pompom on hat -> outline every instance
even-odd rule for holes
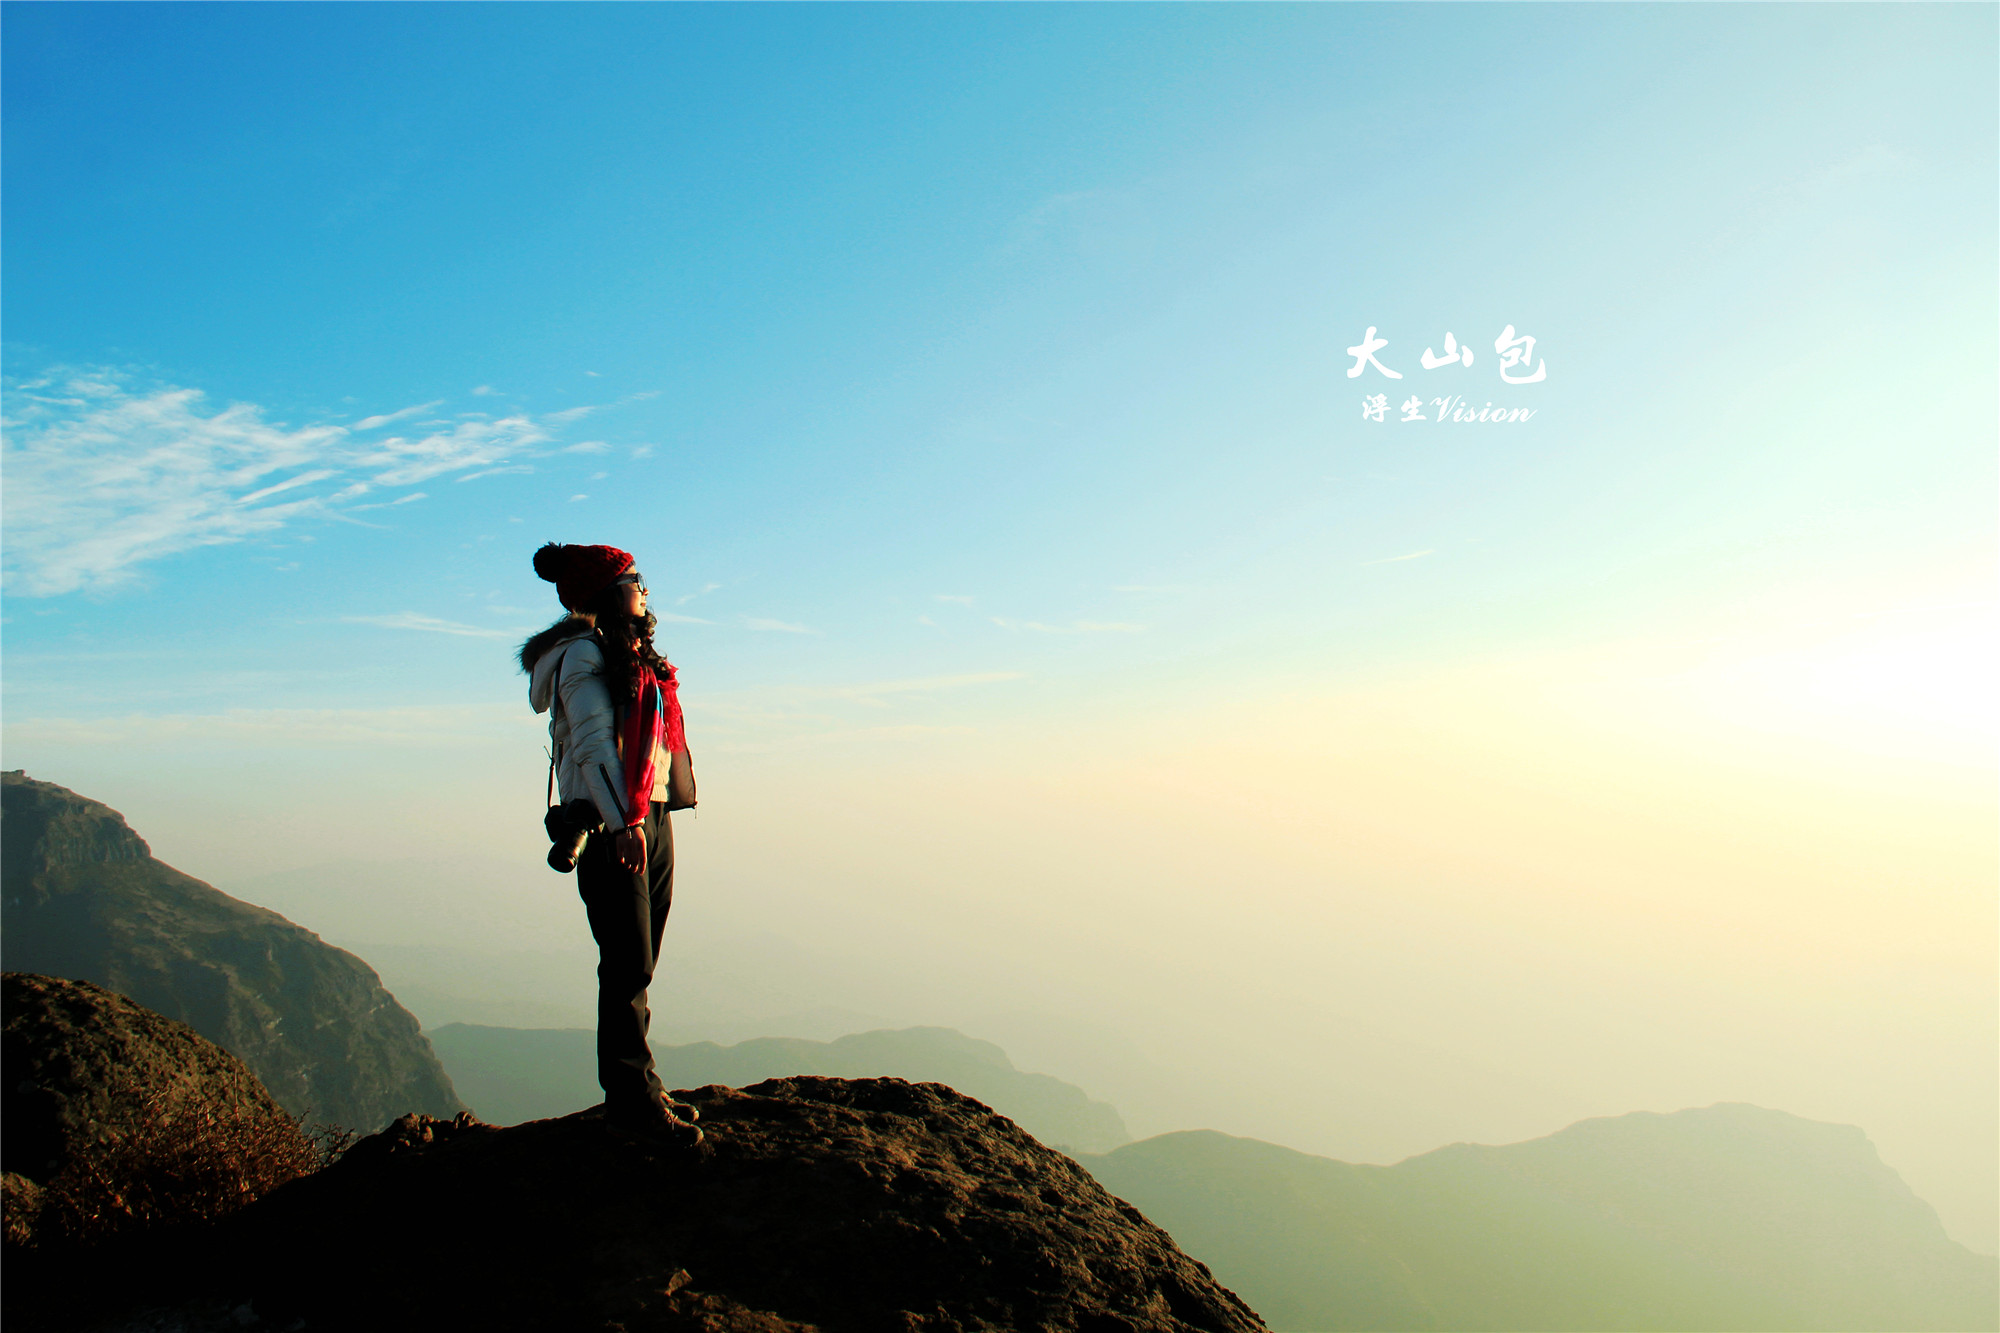
[[[633,567],[634,557],[629,553],[611,546],[548,543],[537,550],[533,558],[533,566],[540,579],[556,584],[559,600],[570,610],[584,610],[615,580]]]

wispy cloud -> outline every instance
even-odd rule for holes
[[[352,465],[363,470],[380,469],[369,479],[378,485],[394,486],[416,484],[441,474],[505,462],[517,453],[549,441],[552,434],[540,423],[522,414],[490,421],[468,420],[454,423],[421,438],[391,437],[357,454]]]
[[[466,637],[501,639],[510,638],[527,631],[477,627],[406,611],[384,615],[341,617],[343,623],[370,625],[389,629],[410,630]]]
[[[1400,562],[1422,558],[1435,553],[1435,549],[1426,549],[1402,555],[1359,562],[1361,566],[1366,566]]]
[[[676,599],[675,605],[683,605],[699,597],[720,589],[722,585],[716,582],[709,582],[695,592],[682,595]]]
[[[431,402],[410,407],[391,413],[366,417],[355,425],[354,430],[365,431],[376,429],[392,422],[408,418],[432,411],[442,405],[445,400],[435,400]]]
[[[607,452],[611,447],[607,442],[599,440],[590,440],[571,445],[565,447],[565,452],[590,454]]]
[[[431,411],[433,402],[365,418],[358,425],[276,423],[255,403],[212,407],[197,388],[139,385],[120,371],[63,369],[7,383],[4,428],[5,584],[13,595],[44,596],[117,587],[149,561],[203,546],[240,542],[308,517],[337,518],[365,507],[350,504],[372,490],[405,488],[447,474],[491,475],[551,446],[565,414],[443,421],[407,434],[377,435],[381,427]],[[416,493],[366,507],[412,502]]]
[[[6,560],[9,590],[34,597],[114,584],[142,561],[200,546],[238,541],[276,528],[326,501],[286,489],[282,474],[312,472],[346,442],[344,429],[328,425],[289,429],[267,423],[257,408],[241,405],[202,415],[198,390],[168,389],[136,396],[114,382],[80,376],[23,386],[11,395],[4,417]]]
[[[815,634],[819,632],[803,625],[790,623],[768,618],[747,617],[742,621],[745,628],[755,631],[800,634]]]
[[[937,594],[934,599],[940,602],[955,603],[969,607],[974,604],[974,598],[969,595]]]
[[[529,464],[512,464],[482,469],[454,478],[454,482],[466,482],[490,476],[516,474],[531,474],[535,469]]]
[[[346,513],[356,513],[393,507],[427,499],[428,495],[424,492],[415,492],[390,501],[352,506]]]
[[[270,496],[305,485],[312,484],[335,475],[331,469],[322,469],[307,472],[240,497],[237,504],[254,504]]]

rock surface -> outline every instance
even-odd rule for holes
[[[167,1221],[203,1221],[222,1214],[316,1165],[317,1154],[297,1126],[241,1062],[184,1026],[90,983],[9,972],[1,979],[0,1087],[0,1166],[5,1172],[6,1239],[10,1247],[106,1236]]]
[[[721,1330],[1062,1330],[1066,1333],[1248,1333],[1265,1325],[1139,1212],[1106,1193],[1085,1171],[982,1104],[939,1085],[797,1076],[736,1090],[715,1086],[676,1095],[698,1104],[708,1141],[693,1154],[657,1148],[605,1125],[598,1110],[505,1128],[412,1116],[354,1147],[335,1167],[282,1189],[237,1216],[212,1252],[236,1264],[208,1300],[253,1296],[258,1317],[277,1326],[302,1317],[305,1329],[477,1327],[482,1329]]]
[[[415,1019],[396,1002],[365,963],[275,913],[239,901],[152,858],[149,847],[115,810],[56,785],[10,772],[0,775],[0,817],[4,817],[4,843],[0,843],[0,964],[7,969],[92,981],[182,1023],[242,1059],[281,1105],[299,1117],[369,1131],[409,1111],[448,1116],[463,1108]]]

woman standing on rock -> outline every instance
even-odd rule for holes
[[[600,954],[597,1041],[598,1068],[607,1119],[625,1128],[688,1147],[701,1142],[695,1108],[667,1096],[646,1042],[650,1018],[647,999],[672,898],[673,848],[669,811],[696,803],[674,670],[652,645],[657,620],[646,609],[647,588],[630,554],[612,547],[549,544],[536,551],[533,563],[539,577],[555,584],[566,615],[522,644],[520,662],[531,677],[529,700],[537,713],[550,710],[554,768],[562,803],[551,811],[552,865],[564,870],[573,855],[579,889]],[[584,836],[581,854],[564,834]]]

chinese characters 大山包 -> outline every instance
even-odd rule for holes
[[[1413,393],[1399,405],[1400,421],[1526,421],[1539,409],[1515,407],[1495,408],[1491,401],[1477,409],[1458,394],[1433,398],[1427,404],[1435,409],[1435,416],[1425,416],[1425,399]],[[1512,385],[1534,384],[1546,380],[1546,361],[1535,354],[1536,338],[1518,333],[1510,323],[1493,342],[1502,382]],[[1378,359],[1377,354],[1389,346],[1389,340],[1378,336],[1376,326],[1369,326],[1361,343],[1346,350],[1355,363],[1347,372],[1348,379],[1359,378],[1369,367],[1390,380],[1400,380],[1404,376]],[[1476,359],[1471,345],[1460,346],[1451,331],[1445,333],[1442,354],[1426,346],[1420,361],[1425,371],[1471,367]],[[1361,402],[1363,418],[1381,423],[1389,420],[1390,404],[1387,393],[1366,394]]]

